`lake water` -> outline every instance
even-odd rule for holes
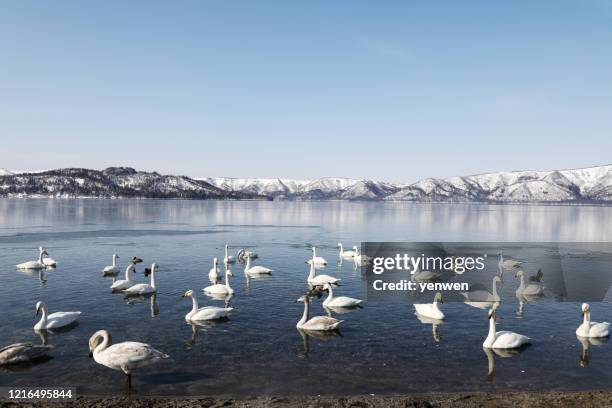
[[[499,327],[532,336],[534,345],[513,356],[484,353],[481,345],[488,330],[486,312],[460,303],[444,303],[445,322],[435,328],[419,321],[409,303],[366,302],[363,308],[342,315],[341,336],[326,337],[303,336],[295,327],[304,306],[294,301],[307,290],[309,246],[317,244],[318,254],[331,261],[324,271],[343,280],[334,294],[363,297],[362,276],[350,261],[337,266],[337,241],[349,246],[368,241],[612,241],[612,207],[466,205],[324,202],[232,202],[206,201],[2,199],[0,203],[0,345],[24,341],[40,342],[32,327],[37,320],[33,306],[42,299],[52,311],[82,310],[81,322],[68,332],[49,334],[48,341],[55,347],[50,360],[35,365],[0,369],[0,386],[75,386],[81,394],[111,395],[124,392],[124,375],[101,366],[88,357],[88,338],[98,329],[108,329],[116,342],[128,340],[147,342],[172,357],[134,375],[133,386],[135,393],[157,395],[324,395],[507,390],[592,389],[609,387],[612,377],[612,344],[583,345],[573,333],[581,320],[579,303],[547,300],[526,303],[522,316],[517,315],[516,280],[507,278],[501,290],[504,300],[498,309]],[[228,242],[234,255],[239,248],[251,248],[261,256],[255,263],[275,269],[270,277],[246,280],[240,265],[233,266],[235,295],[229,301],[234,310],[229,320],[193,328],[183,320],[192,303],[180,295],[189,288],[197,292],[201,306],[223,304],[204,295],[200,289],[210,284],[207,277],[213,257],[223,257],[223,244]],[[145,259],[135,279],[143,281],[142,267],[159,263],[157,298],[127,303],[121,295],[110,293],[111,280],[101,276],[101,269],[110,263],[113,252],[119,253],[122,270],[127,260],[135,255]],[[59,265],[41,278],[38,273],[16,272],[14,264],[37,258],[38,245],[44,245]],[[612,321],[612,304],[591,303],[593,320]],[[319,299],[312,301],[311,315],[325,314]],[[588,358],[583,355],[583,347],[589,347]]]

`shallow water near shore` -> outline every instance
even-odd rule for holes
[[[483,391],[570,390],[606,388],[612,380],[612,343],[582,344],[574,334],[581,319],[579,303],[544,300],[525,303],[522,315],[517,314],[516,280],[510,276],[500,288],[503,300],[497,312],[500,318],[498,330],[511,330],[533,337],[533,344],[517,355],[486,354],[481,345],[488,329],[486,312],[460,303],[444,303],[445,321],[436,327],[418,320],[410,303],[366,302],[363,308],[334,316],[343,319],[340,336],[315,337],[301,334],[295,327],[304,307],[295,300],[307,290],[309,245],[317,244],[317,254],[330,261],[324,272],[342,279],[342,285],[333,293],[360,298],[364,296],[361,272],[349,261],[338,265],[337,241],[348,247],[366,241],[612,241],[612,207],[462,205],[387,203],[110,200],[41,200],[0,199],[0,346],[20,341],[40,341],[34,330],[36,301],[44,300],[50,311],[82,310],[81,322],[69,331],[48,334],[52,358],[37,365],[0,369],[0,386],[76,386],[80,394],[115,395],[124,392],[124,376],[88,359],[88,339],[97,329],[108,329],[116,342],[128,340],[148,342],[172,358],[134,374],[134,393],[151,395],[337,395]],[[180,296],[187,288],[196,291],[201,306],[225,303],[205,296],[200,289],[210,284],[207,276],[214,256],[223,258],[223,244],[228,242],[234,255],[240,247],[255,251],[261,257],[253,263],[274,269],[272,276],[247,279],[240,264],[233,265],[235,293],[228,302],[234,310],[229,320],[193,327],[183,320],[192,303]],[[121,270],[133,255],[144,259],[135,278],[140,282],[148,281],[141,272],[153,262],[159,263],[157,297],[127,303],[121,295],[110,293],[111,279],[102,277],[101,269],[110,263],[113,252],[119,254]],[[38,245],[44,245],[59,265],[43,274],[16,271],[13,265],[36,258]],[[593,320],[612,321],[612,304],[591,303]],[[325,314],[320,298],[312,300],[311,315]]]

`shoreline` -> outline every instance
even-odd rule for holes
[[[400,408],[409,407],[526,407],[612,407],[612,389],[611,390],[571,391],[472,393],[422,394],[395,396],[390,395],[372,396],[324,396],[250,397],[231,398],[211,397],[150,397],[144,396],[120,397],[82,396],[71,402],[0,402],[0,408],[19,407],[68,407],[83,408],[88,407],[105,408],[118,407],[141,408],[166,408],[225,407],[248,408],[279,407],[299,408],[370,407]]]

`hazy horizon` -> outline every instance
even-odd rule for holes
[[[91,3],[68,1],[52,5],[25,0],[5,3],[0,19],[0,107],[0,168],[27,171],[65,167],[103,168],[120,165],[148,171],[202,177],[314,179],[329,176],[403,182],[504,171],[534,170],[539,171],[590,167],[609,163],[612,146],[612,0],[575,0],[499,3],[485,1],[420,3],[392,1],[379,5],[357,1],[292,3],[269,1],[236,5],[220,2],[192,1],[176,4],[143,1]]]

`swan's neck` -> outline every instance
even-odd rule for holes
[[[228,247],[229,246],[225,245],[225,257],[227,260],[228,256]]]
[[[39,323],[44,325],[47,323],[48,317],[48,311],[46,307],[46,306],[43,305],[41,309],[42,309],[42,315],[40,320]]]
[[[39,256],[39,263],[43,264],[41,263],[43,263],[43,258],[44,256],[42,251],[40,251]]]
[[[94,353],[102,352],[104,350],[110,346],[111,340],[111,335],[107,331],[103,331],[100,335],[101,335],[103,339],[101,343],[95,348]]]
[[[433,309],[439,312],[441,312],[440,307],[439,309],[439,304],[438,300],[434,300],[433,303]]]
[[[116,255],[113,255],[112,260],[112,266],[115,267],[116,267]]]
[[[156,267],[152,267],[151,272],[151,286],[152,288],[156,288]]]
[[[129,265],[126,269],[125,274],[125,278],[126,280],[130,281],[132,280],[133,270],[134,269],[133,265]]]
[[[315,278],[315,268],[314,263],[315,262],[311,263],[310,268],[309,275],[308,279],[311,280]]]
[[[495,280],[493,281],[492,290],[492,294],[494,298],[495,299],[499,299],[499,296],[497,290],[497,280]]]
[[[313,259],[316,258],[316,249],[314,246],[312,250],[313,255]]]
[[[247,257],[247,259],[245,267],[245,271],[248,271],[251,267],[251,261],[250,257]]]
[[[330,285],[328,289],[328,296],[325,302],[327,303],[332,301],[333,297],[333,291],[331,285]]]
[[[309,309],[309,302],[308,300],[304,300],[304,309],[303,314],[301,320],[298,322],[298,326],[302,326],[308,319]]]
[[[192,312],[196,312],[197,311],[199,307],[197,299],[195,295],[196,294],[192,294],[191,296],[192,300],[192,304],[193,304],[192,308]]]
[[[520,277],[520,281],[519,290],[523,290],[525,288],[525,284],[523,275],[521,273]]]
[[[226,272],[225,275],[225,285],[229,291],[230,288],[231,290],[230,285],[230,280],[229,273]]]
[[[344,252],[343,246],[340,242],[339,246],[340,248],[340,254],[341,256]]]
[[[496,318],[493,317],[489,318],[489,330],[488,335],[485,341],[485,344],[491,345],[493,344],[495,339],[496,329],[495,319]]]
[[[500,253],[500,258],[499,263],[503,263],[504,261],[503,257],[503,253]]]
[[[583,323],[588,325],[590,322],[590,312],[585,312],[587,313],[584,313]]]

